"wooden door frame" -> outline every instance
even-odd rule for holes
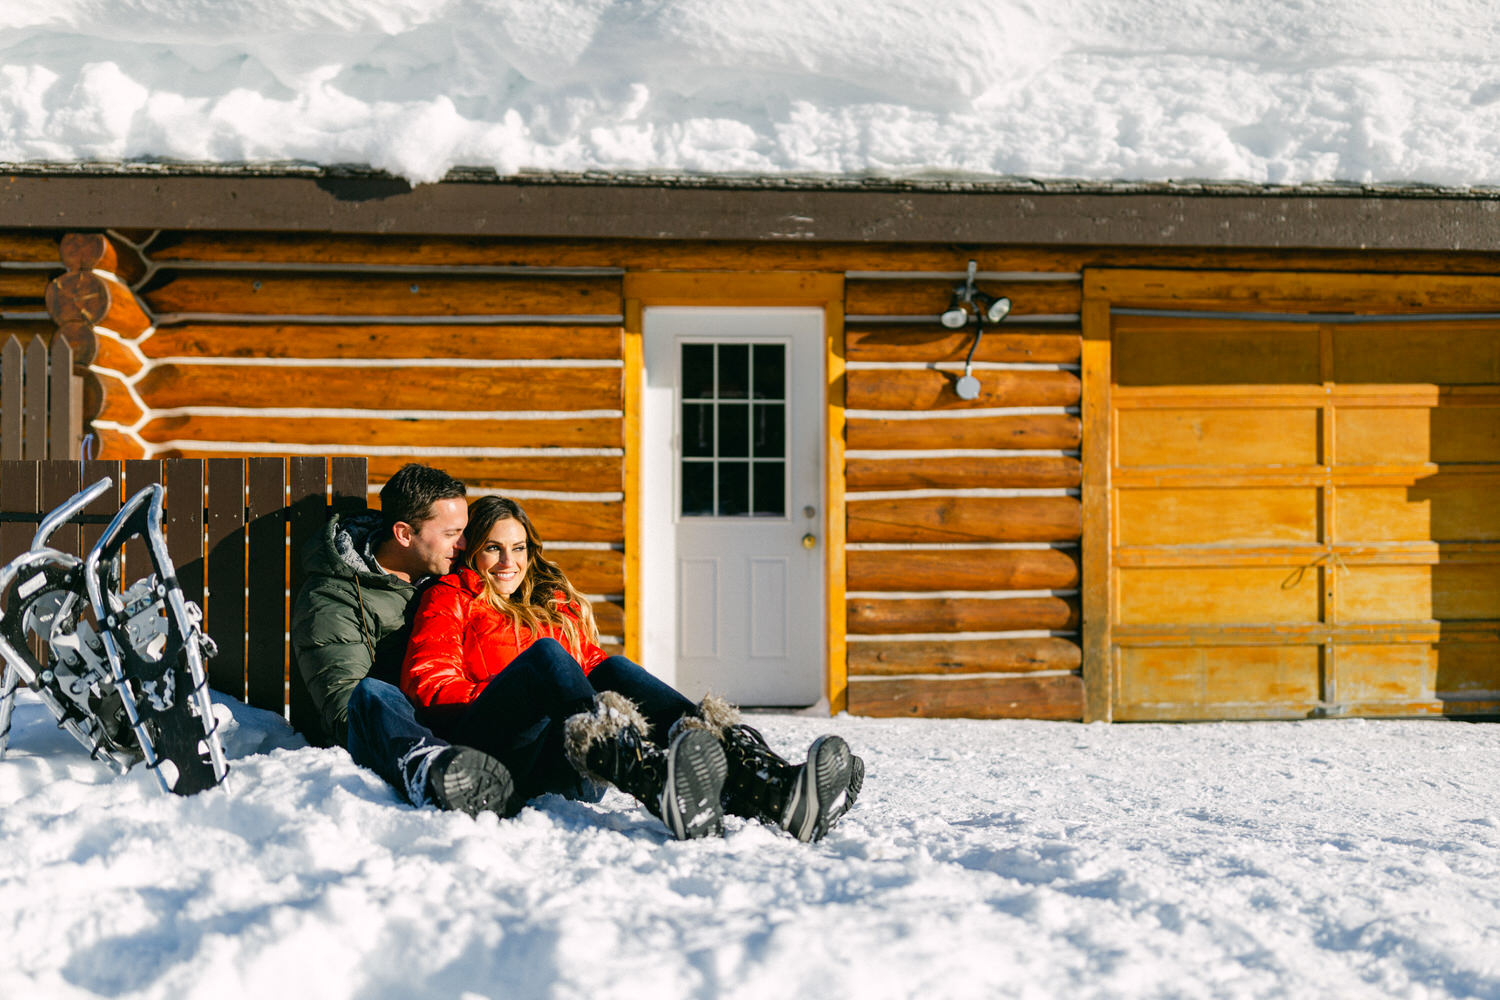
[[[825,691],[832,714],[847,708],[847,640],[844,470],[845,390],[844,367],[844,274],[817,272],[628,272],[624,277],[624,374],[625,494],[626,655],[639,661],[642,637],[641,552],[643,537],[641,494],[642,460],[642,415],[644,367],[643,319],[646,308],[669,306],[702,307],[816,307],[824,310],[825,393],[824,498],[826,656]]]
[[[1111,308],[1128,308],[1236,313],[1327,312],[1404,316],[1433,312],[1472,311],[1475,301],[1500,301],[1500,276],[1286,271],[1158,270],[1123,268],[1084,268],[1082,283],[1082,442],[1083,480],[1082,599],[1083,675],[1085,690],[1084,721],[1111,721],[1117,699],[1115,664],[1112,660],[1112,630],[1118,611],[1110,558],[1117,529],[1111,498],[1115,429],[1111,420],[1112,348]]]

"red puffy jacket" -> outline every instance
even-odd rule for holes
[[[420,597],[401,671],[400,686],[404,693],[422,707],[465,705],[476,699],[489,680],[538,639],[550,637],[568,647],[562,630],[549,626],[536,631],[517,625],[482,598],[484,584],[478,573],[463,567],[457,572],[442,577]],[[597,645],[584,640],[579,660],[586,675],[607,656]]]

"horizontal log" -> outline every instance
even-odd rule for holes
[[[152,322],[129,288],[114,279],[92,272],[68,272],[58,277],[47,286],[45,299],[48,311],[57,324],[83,323],[106,328],[128,340],[135,340],[150,327]]]
[[[430,456],[418,452],[397,456],[375,456],[368,459],[371,481],[384,481],[406,464],[414,461],[439,467],[472,488],[512,490],[540,490],[589,493],[619,491],[623,483],[623,459],[613,457],[583,456],[523,458],[499,458]],[[209,450],[182,447],[159,450],[153,458],[249,458],[263,452],[236,452],[233,448]]]
[[[1367,314],[1418,311],[1488,311],[1500,302],[1500,278],[1493,276],[1431,274],[1416,282],[1406,274],[1337,274],[1280,270],[1262,273],[1195,271],[1188,275],[1164,275],[1153,269],[1118,269],[1093,272],[1088,281],[1091,293],[1109,300],[1112,305],[1149,308],[1287,312],[1294,311],[1358,312]]]
[[[949,307],[956,282],[952,279],[901,279],[851,280],[846,283],[846,316],[938,315]],[[1075,314],[1081,310],[1082,286],[1077,278],[1040,282],[1010,282],[983,280],[976,283],[979,289],[993,296],[1009,298],[1012,303],[1011,316]]]
[[[621,636],[624,632],[625,617],[623,604],[616,601],[607,601],[597,600],[592,602],[592,608],[598,630],[601,635],[608,635]]]
[[[70,323],[60,326],[48,325],[54,327],[57,336],[61,336],[68,342],[73,354],[73,363],[76,372],[81,374],[94,360],[97,353],[97,337],[91,324],[83,323]]]
[[[618,326],[515,326],[488,324],[329,324],[189,323],[164,327],[143,343],[142,348],[149,357],[304,358],[435,358],[499,360],[524,359],[622,359],[624,330]]]
[[[1089,266],[1128,266],[1166,268],[1307,269],[1343,271],[1422,271],[1436,273],[1494,273],[1494,256],[1488,252],[1412,251],[1267,250],[1230,248],[1160,249],[1124,246],[1024,247],[977,247],[957,251],[950,245],[866,243],[782,243],[731,241],[652,241],[648,240],[452,237],[389,235],[372,236],[290,233],[186,231],[163,234],[150,244],[155,261],[296,262],[329,263],[584,267],[598,266],[663,269],[863,271],[934,271],[961,275],[972,257],[981,271],[1078,272]],[[15,232],[0,235],[0,259],[56,260],[55,242]],[[7,241],[24,240],[37,244],[39,257],[6,256]]]
[[[20,263],[53,263],[58,261],[58,234],[46,231],[30,230],[0,230],[0,261]]]
[[[49,282],[64,272],[60,268],[55,271],[49,271],[37,269],[17,270],[8,270],[0,269],[0,298],[13,304],[20,300],[43,301]]]
[[[899,420],[852,417],[846,422],[845,441],[848,450],[995,449],[1077,449],[1081,442],[1081,419],[1071,414],[1019,414],[966,418],[934,418]]]
[[[90,371],[82,377],[83,395],[83,415],[86,423],[91,420],[99,420],[116,423],[126,427],[134,426],[144,414],[124,382],[115,376],[100,372]]]
[[[935,324],[920,326],[851,327],[845,330],[846,360],[878,362],[925,362],[964,361],[974,343],[974,329],[951,330]],[[1020,330],[1008,321],[1002,328],[987,328],[974,355],[974,361],[1006,363],[1077,363],[1081,357],[1082,337],[1077,331],[1058,332],[1055,328]]]
[[[152,419],[140,432],[147,441],[271,442],[294,445],[323,445],[407,447],[415,450],[458,447],[573,447],[578,448],[623,447],[623,421],[619,418],[574,418],[554,420],[474,420],[423,418],[309,417],[290,418],[268,417],[171,416]]]
[[[886,634],[1076,629],[1080,620],[1078,599],[1074,598],[1049,597],[991,599],[975,598],[912,598],[892,599],[854,598],[847,601],[847,628],[850,634]]]
[[[468,315],[616,315],[622,312],[621,283],[619,276],[564,277],[492,275],[458,277],[433,273],[399,277],[371,274],[194,271],[161,273],[144,287],[141,294],[155,314],[192,313],[271,315],[461,316]]]
[[[848,647],[848,671],[851,676],[887,676],[913,674],[946,674],[1072,670],[1080,670],[1082,657],[1079,643],[1065,637],[1028,637],[1020,638],[977,640],[852,642]]]
[[[869,500],[850,499],[846,505],[849,542],[941,542],[1074,541],[1082,535],[1082,513],[1080,500],[1072,497],[1026,497],[1004,498],[970,497],[942,497]]]
[[[1081,462],[1076,458],[1065,456],[1023,456],[1015,457],[847,459],[846,468],[847,489],[992,488],[1024,488],[1077,487],[1081,485]]]
[[[522,499],[520,503],[545,543],[570,542],[605,542],[619,544],[624,542],[623,503],[618,501],[579,501],[544,499]],[[370,493],[367,499],[372,509],[379,506],[378,490],[381,484],[372,478]]]
[[[127,244],[119,243],[103,233],[70,233],[63,236],[58,247],[58,256],[67,269],[72,271],[101,270],[115,275],[128,285],[132,285],[146,274],[147,267],[137,250]]]
[[[94,452],[96,457],[100,459],[117,460],[142,459],[146,457],[145,449],[134,438],[114,429],[96,426],[89,429],[96,439]]]
[[[575,587],[583,593],[604,594],[622,594],[625,589],[624,557],[622,552],[611,550],[573,549],[560,549],[548,546],[545,550],[546,557],[557,564]]]
[[[527,457],[477,457],[425,456],[415,453],[401,456],[374,456],[369,459],[369,474],[372,481],[384,481],[408,462],[417,461],[440,467],[472,488],[508,490],[539,490],[592,493],[620,491],[623,487],[624,461],[622,457],[602,456]]]
[[[240,366],[166,364],[157,365],[138,384],[138,390],[152,408],[188,406],[309,407],[335,410],[346,407],[373,408],[391,410],[532,411],[622,408],[622,376],[620,368],[531,368],[493,369],[426,367],[420,369],[322,366],[249,368]]]
[[[1084,690],[1081,678],[1075,675],[1049,675],[1040,677],[874,678],[852,680],[848,686],[848,711],[855,715],[879,717],[925,717],[994,719],[1003,718],[1024,718],[1060,721],[1078,721],[1082,719]]]
[[[141,370],[143,364],[135,353],[113,336],[93,334],[92,328],[86,328],[79,324],[69,324],[68,330],[87,329],[90,335],[89,339],[94,357],[90,363],[99,367],[120,373],[125,376],[132,376]]]
[[[846,553],[848,591],[1011,590],[1049,590],[1074,589],[1079,586],[1080,574],[1076,555],[1066,550],[1036,549],[853,550]]]
[[[59,327],[49,319],[39,320],[19,320],[7,319],[0,321],[0,342],[14,335],[22,347],[26,347],[34,337],[40,337],[49,344],[54,333]]]
[[[853,370],[846,373],[846,406],[852,409],[898,410],[967,409],[999,407],[1070,406],[1078,403],[1081,393],[1081,380],[1073,372],[1049,370],[1024,371],[1006,370],[983,370],[975,373],[981,387],[978,397],[972,400],[960,399],[954,388],[959,373],[924,370]]]

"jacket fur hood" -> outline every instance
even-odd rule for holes
[[[321,534],[310,540],[303,554],[303,568],[307,573],[359,579],[362,584],[384,583],[393,579],[378,568],[373,552],[382,524],[380,512],[367,510],[352,514],[331,514]]]

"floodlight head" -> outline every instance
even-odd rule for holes
[[[945,327],[952,329],[960,329],[968,323],[969,315],[959,297],[955,294],[950,306],[939,318],[941,324]]]
[[[985,304],[984,313],[989,322],[998,324],[1006,318],[1011,310],[1011,301],[1006,297],[1002,297],[990,299],[986,296],[984,297],[990,300]]]

